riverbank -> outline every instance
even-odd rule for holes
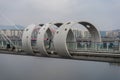
[[[52,55],[49,56],[50,59],[50,57],[53,58],[59,58],[63,59],[61,58],[66,59],[81,60],[94,61],[107,62],[120,63],[120,54],[105,53],[98,53],[84,52],[74,52],[76,53],[71,53],[73,56],[73,58],[64,58],[57,55],[52,54]],[[31,53],[31,55],[26,53],[22,51],[14,51],[4,50],[0,50],[0,54],[5,54],[20,55],[31,56],[42,57],[46,57],[41,55],[42,54],[37,53],[33,55]]]

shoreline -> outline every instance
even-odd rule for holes
[[[42,57],[55,58],[64,59],[79,60],[90,61],[105,62],[120,63],[120,54],[105,53],[89,53],[91,52],[85,53],[82,52],[78,53],[73,53],[75,54],[71,53],[74,55],[72,58],[67,58],[56,55],[44,56],[43,56],[38,53],[37,53],[33,55],[31,53],[31,55],[24,52],[9,51],[5,50],[0,50],[0,54],[5,54],[18,55],[29,56]]]

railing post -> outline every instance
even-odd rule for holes
[[[95,51],[98,51],[98,42],[95,42]]]
[[[96,51],[96,46],[95,42],[92,42],[92,51]]]
[[[120,41],[118,42],[119,44],[119,52],[120,50]]]
[[[4,43],[3,45],[3,41],[2,39],[1,46],[3,49]]]
[[[84,47],[86,51],[87,49],[87,44],[85,42],[84,46],[85,45]]]
[[[96,45],[97,45],[97,51],[99,51],[100,47],[100,43],[98,41]]]
[[[109,51],[109,43],[107,41],[107,51]]]
[[[76,40],[74,43],[73,41],[73,45],[75,42],[75,48],[77,51],[77,46],[78,42]]]

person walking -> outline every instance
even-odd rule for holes
[[[49,38],[48,43],[49,47],[47,48],[50,49],[51,48],[51,44],[52,40],[53,39]]]

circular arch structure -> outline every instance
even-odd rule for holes
[[[101,38],[99,32],[95,26],[88,22],[83,21],[81,22],[71,22],[67,23],[59,28],[57,32],[55,34],[54,38],[54,42],[55,50],[58,54],[59,55],[63,57],[67,57],[72,58],[73,57],[68,50],[68,48],[66,42],[69,41],[67,42],[71,41],[74,41],[74,36],[72,31],[71,28],[73,26],[76,24],[81,24],[82,25],[90,32],[91,36],[92,42],[101,42]]]
[[[29,54],[34,54],[34,52],[32,48],[31,42],[32,36],[32,34],[34,30],[37,26],[36,27],[33,23],[32,25],[30,25],[24,29],[22,39],[22,46],[23,50]],[[43,24],[39,25],[39,26],[43,26],[41,25]]]
[[[39,49],[39,53],[43,55],[44,56],[50,56],[50,54],[48,54],[47,49],[45,45],[45,34],[49,35],[48,36],[47,40],[48,38],[48,40],[53,39],[53,35],[50,27],[53,25],[57,26],[58,27],[59,27],[63,24],[61,23],[47,23],[49,24],[45,24],[39,31],[37,37],[37,48]]]

